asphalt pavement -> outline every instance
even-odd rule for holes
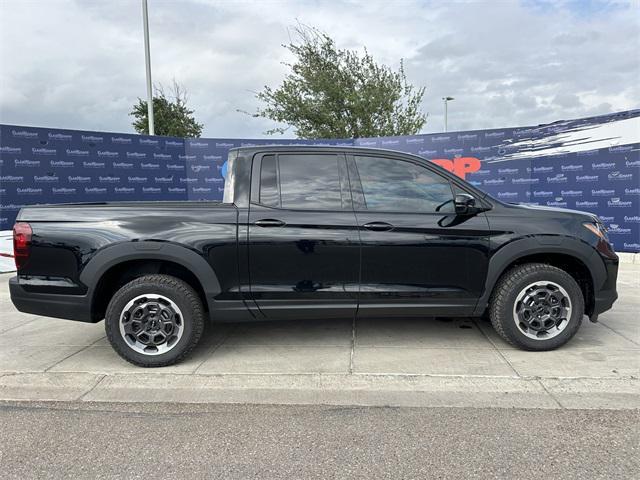
[[[7,479],[45,478],[216,478],[239,479],[423,478],[588,479],[633,479],[640,475],[638,411],[442,408],[357,407],[90,403],[6,403],[0,404],[0,478]]]

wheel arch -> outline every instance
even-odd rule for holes
[[[161,273],[172,275],[185,281],[193,287],[199,295],[206,310],[210,310],[212,299],[221,292],[220,284],[214,271],[201,255],[183,246],[160,242],[129,242],[112,246],[101,251],[92,258],[83,269],[79,280],[89,288],[88,294],[91,299],[91,314],[94,321],[102,320],[108,302],[117,289],[125,283],[144,274]]]
[[[582,290],[585,302],[585,313],[590,316],[593,311],[595,298],[594,294],[606,279],[606,271],[604,265],[593,248],[582,241],[568,237],[563,239],[561,243],[552,245],[546,244],[538,238],[530,237],[512,242],[504,246],[493,255],[489,262],[487,277],[483,294],[476,305],[475,314],[482,315],[486,309],[491,295],[499,279],[513,267],[527,263],[543,263],[558,267],[570,274],[577,282]]]

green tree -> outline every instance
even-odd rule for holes
[[[162,85],[154,88],[153,104],[154,114],[154,129],[156,135],[180,137],[198,137],[202,134],[203,124],[198,124],[193,115],[194,111],[187,107],[187,91],[174,80],[170,96],[166,94]],[[141,134],[149,134],[147,102],[139,98],[130,114],[135,119],[132,124],[136,131]]]
[[[417,134],[426,122],[426,116],[420,109],[425,91],[425,87],[415,88],[407,83],[402,59],[398,71],[394,71],[385,65],[378,64],[365,48],[363,55],[351,50],[339,49],[332,38],[315,28],[299,24],[294,28],[295,40],[283,46],[292,53],[295,59],[292,63],[282,63],[291,69],[280,86],[274,89],[268,86],[254,95],[263,105],[250,115],[269,119],[288,126],[274,128],[264,133],[270,134],[281,133],[293,127],[298,138],[352,138]]]

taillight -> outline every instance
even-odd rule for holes
[[[29,258],[32,235],[32,229],[28,223],[20,222],[14,224],[13,233],[14,256],[16,268],[20,269],[25,266]]]

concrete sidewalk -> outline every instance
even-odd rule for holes
[[[469,319],[391,319],[354,322],[350,320],[211,325],[194,354],[180,365],[158,369],[140,369],[118,358],[105,339],[103,323],[87,324],[21,314],[11,305],[6,284],[10,275],[0,275],[0,400],[69,400],[147,402],[226,402],[427,406],[559,408],[640,408],[640,324],[640,265],[622,264],[618,283],[620,298],[613,310],[601,316],[598,325],[586,321],[575,338],[567,346],[552,352],[525,352],[510,347],[495,334],[490,325]]]

